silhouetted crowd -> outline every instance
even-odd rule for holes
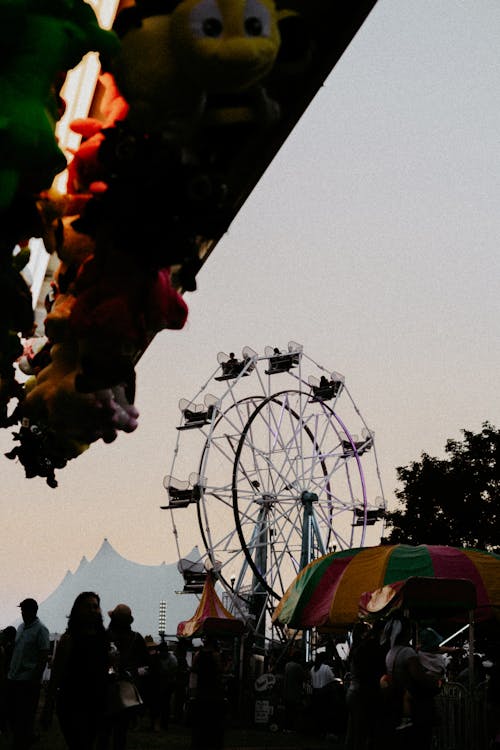
[[[48,629],[37,616],[38,604],[34,599],[27,599],[19,604],[23,621],[17,630],[10,626],[2,630],[0,644],[0,731],[9,741],[13,750],[28,750],[35,740],[35,718],[39,719],[42,728],[49,728],[56,714],[60,729],[69,750],[125,750],[129,728],[140,718],[147,717],[152,733],[167,730],[183,665],[165,641],[156,642],[152,636],[143,636],[132,629],[133,616],[129,606],[120,603],[108,613],[110,623],[105,627],[98,594],[91,592],[81,592],[73,603],[65,632],[56,642],[51,643]]]
[[[312,662],[305,663],[298,648],[289,649],[285,656],[279,654],[267,667],[275,679],[267,682],[267,696],[272,707],[271,723],[276,731],[308,733],[329,741],[328,746],[348,750],[430,750],[434,748],[463,747],[469,750],[500,750],[500,657],[499,628],[491,642],[489,654],[475,654],[469,659],[466,637],[459,646],[443,645],[444,638],[433,627],[418,627],[401,615],[387,620],[356,624],[350,634],[350,646],[347,656],[340,657],[333,638],[319,649]],[[443,724],[457,719],[460,708],[446,708],[458,696],[463,699],[462,706],[478,705],[478,727],[468,727],[472,744],[449,744],[447,732],[454,729]],[[464,714],[466,723],[471,714]]]
[[[0,733],[13,750],[28,750],[36,739],[36,719],[42,729],[50,729],[55,716],[68,750],[126,750],[128,731],[139,723],[152,733],[168,731],[171,721],[191,727],[191,750],[222,750],[228,716],[247,711],[240,719],[264,724],[272,731],[311,733],[347,750],[431,750],[442,722],[440,697],[447,684],[457,685],[470,698],[477,690],[484,697],[485,735],[490,750],[500,750],[500,648],[493,643],[491,655],[466,655],[467,642],[455,648],[443,643],[443,638],[432,626],[415,629],[410,621],[401,616],[384,621],[357,624],[350,635],[350,650],[341,656],[333,638],[317,650],[313,661],[305,663],[302,650],[293,641],[279,651],[269,651],[262,666],[247,676],[247,685],[238,684],[230,649],[223,651],[215,637],[203,636],[201,647],[189,652],[185,641],[179,640],[174,649],[162,638],[159,642],[132,629],[134,620],[130,606],[121,603],[108,612],[109,624],[105,627],[98,594],[84,591],[74,600],[64,634],[52,643],[47,627],[38,618],[38,603],[29,597],[19,604],[23,622],[17,629],[9,625],[0,634]]]

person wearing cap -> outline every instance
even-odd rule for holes
[[[23,621],[17,630],[15,643],[12,654],[8,675],[8,708],[13,740],[13,750],[27,750],[33,742],[34,726],[35,717],[39,699],[42,676],[46,665],[50,647],[50,638],[48,629],[37,616],[38,604],[33,598],[26,598],[19,604]]]

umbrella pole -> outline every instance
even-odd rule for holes
[[[311,658],[312,650],[312,635],[310,629],[306,629],[304,632],[305,656],[305,660],[306,666],[310,662]]]
[[[475,646],[474,627],[474,614],[473,610],[469,610],[469,645],[468,662],[469,684],[469,688],[471,695],[473,690],[474,682],[474,650]]]

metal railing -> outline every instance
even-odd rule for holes
[[[436,705],[437,723],[434,734],[433,750],[487,750],[488,744],[486,686],[484,682],[471,692],[462,684],[450,682],[445,684],[440,694],[436,699]]]

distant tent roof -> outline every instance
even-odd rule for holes
[[[233,616],[224,606],[216,593],[212,575],[207,575],[202,594],[196,613],[189,620],[180,622],[177,628],[177,636],[189,638],[204,635],[239,635],[245,627],[243,621]]]
[[[84,556],[75,572],[68,571],[57,588],[39,606],[39,616],[52,633],[62,633],[66,628],[68,616],[76,596],[83,591],[94,591],[99,594],[105,625],[109,622],[107,612],[119,603],[125,603],[131,607],[134,620],[133,629],[144,635],[157,633],[160,602],[166,600],[166,634],[175,635],[177,624],[181,618],[188,618],[198,600],[191,595],[178,595],[184,582],[175,562],[169,564],[147,565],[128,560],[118,553],[106,538],[103,542],[94,558],[89,560]],[[196,549],[189,555],[195,560]]]

